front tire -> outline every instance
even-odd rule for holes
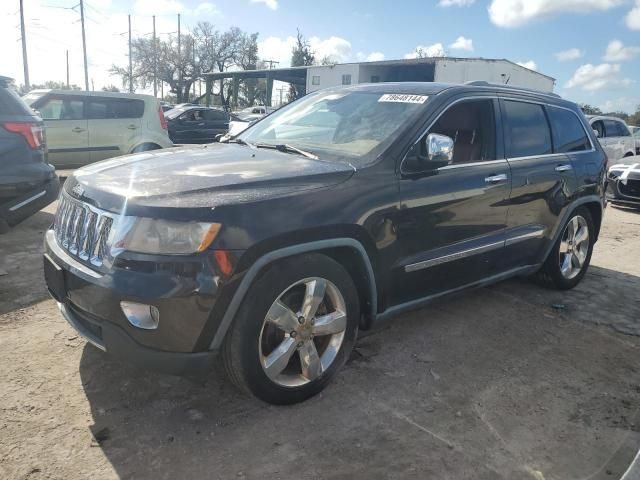
[[[538,274],[538,278],[544,285],[561,290],[571,289],[578,285],[586,273],[592,256],[595,233],[593,219],[588,209],[584,207],[578,207],[571,215],[563,227],[562,233],[554,245],[541,270]]]
[[[356,340],[360,314],[357,290],[348,272],[332,258],[319,254],[308,254],[286,259],[271,265],[258,278],[249,289],[223,345],[222,354],[226,371],[232,382],[241,389],[269,403],[282,405],[301,402],[323,390],[347,360]]]

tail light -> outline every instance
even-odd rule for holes
[[[16,133],[22,135],[32,149],[38,149],[44,147],[44,131],[42,126],[34,123],[20,123],[9,122],[0,124],[8,131],[12,133]]]
[[[166,130],[167,128],[168,130],[168,124],[161,106],[158,106],[158,112],[161,128]]]

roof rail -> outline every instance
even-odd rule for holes
[[[491,87],[500,88],[525,92],[529,92],[539,94],[550,96],[557,98],[561,98],[558,94],[551,92],[545,92],[538,90],[523,87],[515,86],[504,84],[498,84],[480,80],[470,81],[463,83],[466,85],[487,87]]]

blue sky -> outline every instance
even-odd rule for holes
[[[402,58],[420,46],[432,53],[466,57],[504,58],[517,62],[524,62],[540,71],[557,79],[556,91],[567,98],[612,109],[633,110],[640,101],[638,80],[640,71],[640,0],[408,0],[395,2],[372,0],[325,0],[312,2],[307,0],[87,0],[88,44],[92,77],[97,87],[107,83],[118,83],[117,79],[108,77],[106,71],[111,63],[126,64],[126,14],[133,14],[134,34],[144,34],[151,30],[151,14],[157,14],[158,32],[175,32],[175,14],[181,11],[185,30],[200,20],[208,20],[222,29],[235,25],[246,31],[260,33],[260,53],[263,58],[275,58],[285,64],[289,58],[292,39],[299,27],[321,56],[328,55],[339,61]],[[72,7],[77,0],[25,0],[32,82],[64,78],[64,50],[69,49],[72,57],[72,81],[81,85],[82,79],[78,16],[75,11],[51,6]],[[22,79],[20,46],[16,10],[3,4],[0,21],[0,41],[9,46],[9,72],[0,72]],[[556,56],[569,50],[563,61]]]

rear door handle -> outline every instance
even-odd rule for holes
[[[555,170],[558,172],[563,172],[567,171],[572,170],[572,166],[567,164],[563,164],[565,165],[559,165],[555,167]]]
[[[80,127],[76,127],[72,129],[72,132],[76,133],[80,133],[85,131],[86,130]]]
[[[137,126],[133,124],[131,124],[127,126],[127,128],[133,130],[137,129]]]
[[[485,182],[489,184],[493,184],[500,183],[506,181],[507,181],[508,178],[506,174],[500,174],[498,175],[493,175],[485,178]]]

